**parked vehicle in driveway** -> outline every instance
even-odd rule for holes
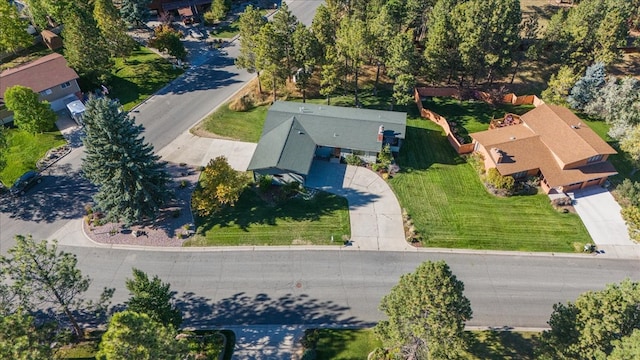
[[[10,190],[10,193],[15,196],[16,195],[23,195],[29,189],[35,185],[41,182],[42,176],[39,172],[35,171],[29,171],[24,173],[20,178],[16,180]]]

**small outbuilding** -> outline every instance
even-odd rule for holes
[[[53,50],[60,48],[63,46],[62,40],[59,36],[52,32],[48,30],[43,30],[41,33],[43,43],[50,49]]]

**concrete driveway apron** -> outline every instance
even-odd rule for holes
[[[627,227],[620,213],[621,207],[615,200],[609,191],[600,187],[593,187],[574,192],[569,194],[574,200],[574,207],[582,220],[593,240],[600,250],[604,250],[606,254],[614,257],[633,258],[640,258],[640,245],[631,240],[628,234]]]
[[[355,249],[366,250],[404,250],[412,248],[405,242],[402,215],[400,206],[395,195],[389,186],[380,176],[366,168],[326,162],[318,160],[314,162],[305,184],[306,186],[319,189],[345,197],[348,201],[351,227],[351,242],[349,246]]]

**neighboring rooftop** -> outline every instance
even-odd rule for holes
[[[78,78],[78,74],[68,66],[65,58],[61,55],[57,53],[53,53],[31,62],[0,72],[0,99],[1,101],[7,88],[16,85],[20,85],[28,87],[37,93],[53,87]]]

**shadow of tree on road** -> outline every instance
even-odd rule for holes
[[[314,326],[327,325],[361,327],[372,326],[372,324],[361,321],[353,317],[345,316],[351,308],[329,301],[322,301],[312,298],[305,294],[286,294],[275,298],[263,293],[251,296],[242,291],[212,304],[209,299],[197,295],[191,292],[185,292],[178,300],[178,307],[183,311],[183,326],[198,328],[246,325],[307,325]]]

